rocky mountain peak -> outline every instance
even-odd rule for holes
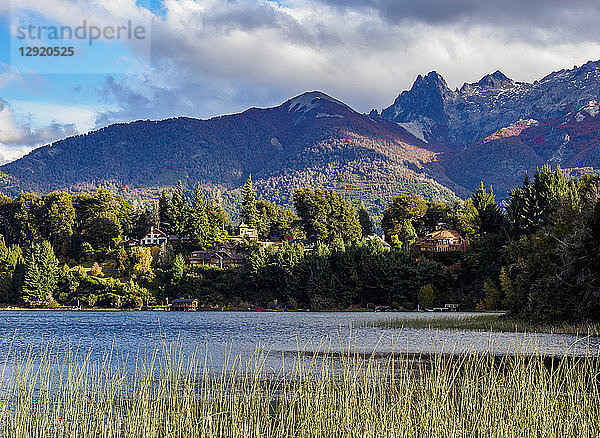
[[[435,71],[431,71],[425,76],[418,75],[412,87],[411,91],[415,90],[424,89],[430,89],[442,91],[450,91],[450,90],[444,78],[440,74]]]
[[[500,71],[501,70],[496,70],[494,73],[486,75],[477,83],[480,87],[487,88],[504,88],[513,86],[514,82]]]
[[[398,123],[417,123],[431,127],[425,129],[425,136],[453,145],[459,149],[465,146],[482,140],[496,131],[522,119],[532,119],[541,120],[562,118],[569,112],[584,105],[593,100],[600,100],[600,62],[596,61],[568,70],[560,70],[532,83],[515,82],[499,70],[485,76],[476,83],[465,83],[461,89],[455,92],[448,90],[442,77],[434,71],[424,77],[418,76],[411,90],[402,92],[390,107],[382,111],[382,116]]]
[[[407,129],[418,130],[420,139],[427,141],[438,139],[437,128],[447,124],[447,115],[444,106],[445,101],[452,98],[455,93],[449,88],[444,78],[434,70],[423,76],[419,75],[413,84],[410,90],[402,92],[396,99],[393,105],[381,111],[383,117],[395,121]]]
[[[331,117],[344,118],[343,113],[351,109],[344,103],[320,91],[310,91],[301,94],[285,102],[282,107],[287,109],[287,111],[293,114],[293,119],[296,124],[312,118],[327,117]]]
[[[460,92],[463,93],[467,93],[476,91],[502,89],[511,88],[515,86],[514,81],[503,74],[500,70],[497,70],[493,73],[485,75],[482,79],[475,83],[466,83],[461,87]]]
[[[346,107],[346,105],[340,101],[320,91],[308,91],[286,101],[282,106],[287,106],[289,111],[297,112],[298,111],[305,113],[320,106],[326,102],[331,102]]]

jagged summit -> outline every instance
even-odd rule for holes
[[[494,89],[503,89],[510,88],[515,86],[514,81],[503,74],[500,70],[496,70],[495,72],[484,76],[481,80],[475,83],[466,83],[461,87],[460,92],[463,93],[467,93],[475,91]]]
[[[392,105],[382,110],[382,117],[400,124],[420,125],[425,139],[452,145],[458,149],[482,139],[520,119],[557,119],[563,117],[570,111],[600,98],[600,60],[567,70],[560,70],[532,83],[514,82],[499,70],[485,76],[477,83],[465,83],[461,89],[454,91],[448,89],[444,80],[437,72],[431,72],[426,77],[419,76],[410,90],[401,92]]]
[[[449,90],[449,88],[444,78],[440,74],[435,71],[431,71],[425,76],[418,75],[412,87],[413,90],[423,87],[436,87],[434,88]]]

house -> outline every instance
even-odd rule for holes
[[[195,311],[198,309],[199,301],[196,299],[174,299],[170,310],[177,311]]]
[[[225,249],[218,249],[216,250],[192,251],[188,260],[190,264],[199,265],[206,265],[216,267],[223,269],[230,268],[234,266],[238,266],[242,267],[245,266],[245,255],[238,253],[233,250]]]
[[[372,241],[376,241],[380,242],[384,249],[391,249],[391,245],[385,241],[386,240],[382,237],[377,235],[370,235],[365,238],[365,241],[369,242]]]
[[[451,230],[440,230],[428,234],[424,237],[417,240],[413,246],[415,251],[426,252],[438,252],[459,251],[466,252],[466,242],[462,236],[457,231]]]
[[[140,239],[140,245],[145,246],[157,246],[167,242],[168,237],[166,233],[155,227],[151,227],[150,231]]]
[[[185,243],[190,241],[190,237],[189,236],[185,236],[179,237],[181,236],[173,235],[172,234],[167,236],[167,239],[168,243],[173,244]]]
[[[238,229],[238,235],[243,238],[243,237],[247,237],[250,239],[258,239],[258,233],[257,229],[251,227],[246,224],[243,221],[239,224]]]
[[[135,239],[129,239],[124,242],[124,245],[128,247],[132,247],[139,246],[140,242],[139,240]]]

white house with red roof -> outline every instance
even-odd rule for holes
[[[151,227],[150,231],[143,236],[140,240],[140,246],[158,246],[168,242],[168,237],[166,233],[155,227]]]

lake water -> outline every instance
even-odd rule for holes
[[[293,356],[300,348],[309,352],[318,350],[319,344],[327,343],[334,352],[352,348],[364,353],[381,352],[413,353],[438,351],[459,353],[468,350],[480,352],[493,351],[498,354],[511,354],[518,348],[550,355],[559,355],[566,351],[575,355],[600,355],[600,338],[578,338],[568,335],[501,333],[459,330],[417,329],[394,329],[363,327],[365,322],[400,316],[407,318],[439,317],[441,314],[408,313],[320,312],[166,312],[86,311],[1,311],[0,316],[0,360],[4,359],[8,351],[23,352],[29,347],[36,348],[51,341],[60,346],[71,345],[98,357],[112,348],[120,354],[135,358],[138,353],[151,350],[163,340],[179,341],[184,353],[198,349],[209,353],[215,366],[222,364],[227,353],[248,358],[258,347],[267,350],[273,367],[287,356]],[[453,313],[447,317],[461,317],[464,313]]]

